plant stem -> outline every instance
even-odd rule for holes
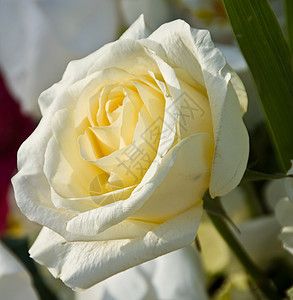
[[[207,213],[217,230],[226,242],[237,258],[258,287],[267,298],[267,299],[278,300],[283,298],[279,294],[273,282],[260,270],[258,268],[248,255],[223,218],[211,213]]]

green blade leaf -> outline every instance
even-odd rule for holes
[[[278,179],[289,178],[293,178],[293,175],[281,174],[268,174],[252,170],[248,169],[246,169],[246,170],[243,177],[241,181],[241,184],[248,182],[254,181],[273,180]]]
[[[293,157],[293,140],[292,136],[293,122],[293,74],[291,66],[291,55],[287,43],[277,20],[267,1],[268,0],[223,0],[224,5],[236,38],[253,76],[256,84],[267,122],[283,171],[287,171],[290,166],[290,161]]]
[[[292,53],[293,51],[293,1],[291,0],[285,0],[286,18],[287,33],[288,37],[288,42]]]

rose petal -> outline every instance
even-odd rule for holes
[[[72,214],[64,211],[57,211],[52,204],[50,194],[50,188],[47,180],[43,172],[44,162],[44,154],[51,135],[51,120],[55,111],[64,107],[70,106],[70,103],[65,96],[64,101],[57,101],[48,106],[46,114],[40,122],[37,128],[29,138],[23,143],[18,152],[18,167],[20,171],[12,178],[12,182],[17,203],[23,214],[27,216],[31,221],[34,221],[42,225],[46,224],[48,226],[67,237],[72,237],[71,234],[64,232],[64,223],[73,216]],[[55,85],[44,93],[49,98],[54,96],[54,94],[60,92],[57,98],[62,97],[68,92],[59,90],[64,87],[63,82]]]
[[[115,299],[161,299],[204,300],[208,299],[204,282],[204,275],[201,264],[199,253],[190,246],[181,249],[165,255],[115,275],[85,291],[75,294],[77,300],[90,300],[97,299],[97,295],[104,297],[112,297]]]
[[[53,188],[61,195],[65,197],[82,197],[88,195],[88,183],[85,179],[80,177],[78,173],[72,167],[65,158],[60,151],[59,145],[57,143],[54,137],[52,137],[49,142],[45,153],[45,157],[44,172],[48,181]],[[67,179],[70,178],[70,181]]]
[[[242,113],[238,102],[236,93],[232,85],[231,81],[219,83],[219,81],[213,83],[219,85],[219,91],[213,90],[209,92],[209,99],[217,99],[217,102],[211,103],[211,109],[214,123],[215,149],[214,160],[212,170],[210,186],[210,193],[213,197],[225,195],[236,187],[240,181],[246,168],[249,151],[249,140],[247,131],[241,117]],[[217,80],[208,74],[208,81],[212,81]],[[224,94],[220,92],[222,90]]]
[[[78,141],[78,137],[77,133],[74,129],[74,116],[70,110],[63,109],[56,112],[52,118],[52,122],[51,126],[56,143],[52,143],[48,144],[56,147],[52,149],[47,147],[45,154],[44,172],[50,181],[54,180],[54,188],[59,192],[57,193],[65,197],[74,197],[74,193],[67,194],[63,188],[63,184],[54,179],[55,176],[62,176],[63,168],[58,165],[62,163],[63,167],[67,166],[72,169],[73,176],[77,178],[80,182],[79,186],[84,187],[84,192],[81,194],[75,195],[75,197],[88,196],[89,184],[101,171],[94,165],[82,159],[80,155]],[[57,159],[51,159],[55,157]],[[59,175],[58,172],[62,172]]]
[[[146,134],[149,124],[152,124],[153,122],[145,106],[143,106],[139,113],[138,122],[136,126],[132,143],[130,145],[115,151],[108,155],[97,160],[97,161],[93,163],[106,172],[110,173],[109,183],[117,186],[124,187],[135,184],[138,184],[145,172],[144,169],[148,168],[155,157],[157,145],[158,146],[159,138],[155,144],[149,142],[149,138]],[[125,131],[127,128],[127,122],[125,122]],[[120,181],[115,183],[116,180]]]
[[[202,206],[198,205],[162,224],[138,238],[134,239],[125,239],[89,242],[67,242],[63,238],[53,231],[44,227],[34,244],[30,250],[30,256],[40,263],[46,265],[52,274],[56,277],[61,278],[64,283],[74,289],[79,290],[87,288],[113,275],[126,269],[187,245],[193,241],[198,227],[202,211]]]
[[[151,70],[155,73],[160,73],[148,49],[138,42],[138,41],[126,39],[121,39],[117,41],[106,45],[87,57],[75,62],[77,64],[74,67],[75,69],[79,67],[83,69],[87,68],[87,75],[95,72],[101,70],[114,67],[123,69],[138,76],[146,73],[146,70]],[[74,70],[74,72],[79,72],[78,70]],[[83,60],[87,61],[82,62]]]
[[[218,49],[220,49],[226,58],[227,61],[236,72],[241,72],[247,69],[248,67],[246,62],[240,50],[236,45],[232,45],[222,44],[217,43],[216,45]]]
[[[165,100],[164,97],[161,92],[145,84],[143,84],[139,82],[133,82],[133,84],[136,88],[142,101],[148,110],[154,122],[160,118],[164,115]]]
[[[179,121],[180,137],[184,138],[193,134],[198,133],[207,133],[213,136],[213,131],[211,119],[212,119],[211,114],[209,103],[207,95],[203,94],[195,88],[186,83],[182,80],[179,80],[183,92],[182,95],[182,103],[180,109]]]
[[[211,164],[212,146],[211,137],[206,134],[198,134],[187,138],[177,145],[163,158],[162,162],[154,162],[146,174],[143,180],[133,192],[129,198],[123,201],[119,201],[78,215],[67,223],[67,230],[73,233],[89,236],[94,236],[129,217],[150,219],[155,222],[161,222],[174,214],[190,208],[198,202],[203,194],[208,185],[210,162]],[[153,208],[150,212],[148,208],[154,204],[158,209],[157,213]],[[140,213],[139,209],[145,204],[150,202],[152,205],[147,205]],[[197,190],[198,186],[195,184],[201,182],[201,188]],[[192,160],[185,160],[192,154]],[[169,197],[164,199],[167,190]],[[178,203],[178,192],[180,195],[180,203]],[[164,205],[160,206],[162,200]],[[169,190],[172,189],[172,194]]]
[[[177,20],[163,25],[154,32],[149,38],[161,44],[167,56],[167,63],[174,67],[179,67],[185,69],[198,82],[207,89],[213,121],[213,126],[215,142],[215,152],[211,178],[210,190],[211,196],[222,196],[235,188],[241,179],[247,164],[249,148],[248,137],[247,131],[242,120],[242,114],[241,107],[244,108],[247,101],[242,84],[239,80],[237,75],[231,70],[220,51],[214,47],[208,31],[192,29],[188,24],[181,20]],[[239,101],[238,94],[242,95]],[[241,92],[237,89],[241,87]]]
[[[148,37],[151,33],[151,29],[147,26],[145,22],[144,16],[142,13],[135,22],[124,32],[120,38],[121,39],[131,39],[135,40],[142,39]]]
[[[103,157],[103,155],[101,147],[97,140],[97,138],[93,131],[91,129],[87,128],[84,133],[84,134],[79,136],[78,138],[79,150],[81,157],[85,160],[89,162],[94,162],[102,157]]]
[[[155,41],[162,49],[159,53],[159,47],[157,46],[155,53],[161,57],[165,60],[164,56],[160,53],[163,51],[167,59],[166,61],[170,66],[175,67],[179,67],[185,70],[203,87],[205,86],[204,79],[202,75],[202,69],[200,63],[197,59],[197,54],[196,52],[198,47],[203,47],[206,45],[201,45],[202,39],[202,35],[207,34],[207,31],[201,30],[199,36],[194,39],[191,33],[191,29],[188,24],[181,20],[177,20],[166,24],[164,24],[151,34],[148,39],[144,41],[148,47],[152,48],[152,44],[148,40]]]
[[[189,141],[184,140],[185,144],[182,142],[180,146],[178,146],[183,148],[178,152],[174,165],[170,169],[163,180],[156,188],[156,189],[143,206],[131,215],[131,219],[136,219],[147,220],[157,222],[162,222],[174,216],[179,212],[183,212],[193,206],[195,202],[200,201],[203,195],[208,187],[213,150],[213,144],[211,136],[204,134],[199,134],[196,138],[196,135],[189,137]],[[193,142],[191,140],[193,136]]]
[[[87,197],[77,198],[66,198],[62,197],[55,192],[52,188],[51,190],[51,198],[53,203],[56,208],[63,208],[68,210],[76,214],[82,212],[83,212],[100,207],[104,205],[110,204],[118,200],[124,200],[129,197],[136,186],[131,186],[126,188],[114,190],[114,187],[111,192],[111,190],[101,194],[96,192],[96,188],[94,187],[92,192],[90,189],[91,196]],[[99,180],[98,175],[96,180]],[[95,183],[92,184],[95,185]]]

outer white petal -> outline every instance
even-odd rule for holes
[[[198,43],[200,46],[202,42],[200,38],[195,42],[191,34],[191,29],[188,24],[181,20],[177,20],[172,22],[164,24],[157,29],[149,36],[148,40],[155,41],[163,50],[165,54],[165,57],[163,57],[166,61],[171,67],[180,67],[186,71],[204,88],[205,84],[200,63],[200,62],[197,58]],[[202,30],[198,32],[203,34],[207,32]]]
[[[30,250],[31,257],[40,263],[46,266],[55,277],[60,277],[65,284],[76,290],[85,289],[117,273],[139,264],[180,248],[187,245],[193,241],[199,224],[202,211],[202,206],[199,204],[194,207],[149,231],[143,236],[133,239],[123,239],[103,241],[83,242],[68,242],[56,233],[44,227],[34,244]]]
[[[210,100],[213,118],[215,142],[215,151],[212,171],[210,185],[210,194],[213,196],[221,196],[226,194],[235,188],[239,184],[247,165],[249,150],[249,141],[248,134],[242,119],[242,114],[239,103],[237,102],[237,96],[228,75],[225,79],[228,79],[227,83],[221,82],[218,93],[216,90],[211,90],[209,94],[209,98],[215,101]],[[206,76],[208,81],[217,85],[214,75],[207,74]]]
[[[0,287],[1,299],[10,300],[37,300],[38,298],[37,294],[32,285],[31,279],[29,275],[25,269],[9,250],[0,242]]]
[[[93,300],[99,299],[106,300],[111,297],[115,299],[139,299],[143,300],[150,299],[162,299],[203,300],[208,299],[205,289],[204,282],[204,275],[202,271],[199,254],[190,246],[184,248],[165,255],[120,273],[104,281],[85,291],[76,294],[76,300]]]
[[[63,224],[70,218],[71,214],[64,211],[58,211],[52,204],[50,198],[50,187],[46,178],[43,172],[44,162],[47,145],[52,135],[51,128],[51,121],[56,110],[72,106],[72,99],[67,94],[64,82],[60,82],[44,93],[46,100],[59,94],[57,99],[47,107],[46,113],[40,122],[37,128],[29,138],[23,143],[18,152],[18,167],[19,171],[12,179],[16,201],[22,212],[31,220],[43,225],[44,223],[60,233],[64,233],[64,228]]]
[[[149,38],[161,44],[166,53],[167,59],[167,63],[174,67],[179,67],[183,68],[190,73],[199,84],[206,88],[209,99],[212,114],[215,144],[215,151],[210,184],[210,192],[212,196],[221,196],[227,193],[237,186],[243,175],[248,160],[249,144],[247,131],[242,120],[242,111],[247,101],[243,86],[238,77],[229,67],[223,55],[214,45],[211,40],[210,35],[207,31],[201,30],[191,29],[188,24],[181,20],[177,20],[172,22],[165,24],[158,28]]]
[[[142,13],[135,22],[124,32],[120,38],[121,39],[132,39],[136,40],[146,38],[151,34],[151,30],[147,25],[145,22],[144,16]]]
[[[154,267],[154,261],[151,261],[144,264],[132,268],[117,274],[94,286],[82,292],[78,292],[74,295],[76,300],[93,300],[128,299],[134,299],[138,300],[149,299],[150,293],[153,297],[152,291],[152,287],[148,279],[144,273],[141,269],[146,264],[150,264]]]
[[[247,70],[248,67],[246,62],[240,50],[236,45],[216,44],[216,45],[222,52],[225,56],[226,59],[229,64],[237,73],[242,71]]]

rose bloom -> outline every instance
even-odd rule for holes
[[[43,225],[43,229],[30,251],[31,256],[38,262],[46,266],[54,276],[59,277],[69,286],[75,289],[84,289],[114,274],[189,244],[194,240],[202,212],[202,197],[208,188],[212,197],[224,195],[237,186],[246,167],[249,149],[247,132],[242,120],[247,104],[247,97],[243,86],[236,73],[232,71],[221,52],[215,48],[207,31],[193,29],[181,19],[165,24],[150,34],[142,16],[123,35],[118,41],[108,44],[85,58],[69,64],[61,81],[40,95],[39,103],[43,118],[35,131],[19,150],[18,159],[19,172],[13,180],[17,202],[23,213],[30,219]]]

